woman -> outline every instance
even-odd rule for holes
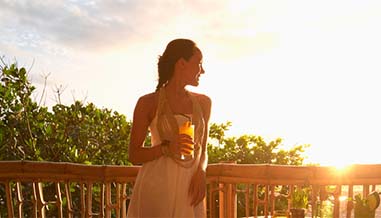
[[[159,81],[155,92],[140,97],[135,107],[129,147],[129,160],[134,164],[143,164],[136,179],[128,211],[128,217],[206,217],[206,206],[205,202],[206,182],[207,152],[206,147],[208,135],[208,124],[211,108],[211,99],[205,95],[194,93],[185,89],[186,85],[198,86],[200,75],[205,73],[202,64],[202,53],[193,41],[186,39],[175,39],[168,44],[163,54],[159,57],[158,66]],[[194,138],[185,134],[179,134],[179,126],[190,120],[194,126]],[[151,147],[142,147],[149,128],[151,135]],[[193,154],[185,158],[181,158],[183,154]]]

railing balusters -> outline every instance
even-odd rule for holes
[[[112,217],[111,216],[112,205],[111,198],[111,184],[112,183],[108,182],[106,184],[106,209],[105,207],[106,212],[106,214],[105,212],[106,218]]]
[[[116,211],[116,217],[119,218],[120,218],[120,207],[119,207],[121,200],[120,198],[121,194],[120,196],[121,185],[122,184],[118,183],[116,185],[116,201],[114,205],[114,207]]]
[[[350,218],[351,217],[351,213],[354,206],[353,201],[348,201],[347,204],[347,209],[346,218]],[[352,198],[353,194],[353,186],[352,184],[348,186],[348,196],[347,194],[348,199]]]
[[[268,200],[269,186],[267,185],[265,185],[265,197],[262,202],[264,205],[264,213],[266,218],[267,218],[269,213],[268,212]]]
[[[214,193],[218,190],[218,183],[216,183],[212,182],[214,183],[209,183],[209,201],[209,217],[211,218],[215,217],[216,213],[216,210],[215,210],[217,207],[216,201]]]
[[[10,181],[7,181],[3,184],[5,184],[6,197],[7,205],[8,214],[8,218],[13,218],[14,216],[14,211],[12,203],[12,194],[11,190]]]
[[[85,192],[85,186],[83,182],[81,180],[80,185],[80,201],[81,209],[80,207],[81,213],[81,218],[85,218],[86,216],[86,209]]]
[[[334,199],[334,218],[338,218],[340,215],[340,199],[342,186],[340,185],[336,185],[335,189],[333,193]]]
[[[244,191],[245,197],[245,213],[246,217],[249,217],[250,209],[249,204],[250,186],[251,185],[247,184],[245,186],[245,193]]]
[[[43,194],[43,190],[42,183],[40,182],[33,182],[33,187],[35,200],[34,205],[35,203],[35,216],[38,217],[44,218],[46,217],[45,210],[46,202],[44,201]]]
[[[122,192],[121,201],[120,205],[122,206],[121,211],[121,216],[122,218],[126,218],[127,206],[127,193],[126,195],[127,191],[127,183],[124,183],[122,186]]]
[[[24,200],[22,194],[22,187],[21,182],[17,181],[16,184],[16,188],[17,204],[16,202],[18,209],[18,217],[23,217],[23,211],[22,209]]]
[[[369,194],[369,190],[370,188],[369,184],[365,184],[367,185],[363,185],[363,196],[367,196]]]
[[[93,185],[92,183],[88,181],[86,184],[87,185],[86,196],[86,210],[87,208],[86,218],[91,218],[93,214],[92,209],[92,189]]]
[[[56,200],[56,204],[58,212],[58,216],[59,218],[63,218],[63,213],[62,198],[60,184],[59,182],[55,182],[56,194],[57,198]]]
[[[67,203],[67,208],[68,218],[73,218],[73,213],[74,213],[73,209],[73,205],[72,200],[70,188],[70,183],[69,181],[65,181],[65,192]]]
[[[100,201],[100,206],[99,204],[100,210],[100,217],[104,217],[105,211],[105,205],[104,207],[105,203],[105,184],[102,183],[100,186],[101,186]]]
[[[317,209],[317,205],[318,199],[317,201],[318,195],[317,196],[318,190],[318,186],[316,185],[312,185],[311,188],[311,213],[313,217],[316,217],[318,212]]]
[[[222,183],[220,183],[218,184],[219,188],[219,192],[218,190],[219,196],[219,217],[222,218],[226,217],[227,215],[226,213],[225,215],[226,201],[226,195],[225,197],[226,191],[226,186]]]
[[[270,194],[270,201],[271,209],[270,213],[271,217],[274,217],[275,209],[275,187],[276,186],[272,185],[270,187],[271,196]]]
[[[259,202],[258,195],[258,186],[257,184],[253,184],[253,201],[254,217],[256,218],[258,213],[258,200]]]

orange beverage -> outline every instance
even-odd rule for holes
[[[180,126],[179,127],[179,134],[185,134],[189,136],[194,140],[194,125],[189,121],[185,122],[184,123],[184,124]],[[194,144],[189,144],[189,146],[193,149],[182,153],[183,156],[193,156],[193,154]]]

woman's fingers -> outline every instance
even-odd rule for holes
[[[194,143],[193,139],[189,136],[185,134],[179,134],[179,141],[183,143],[190,144],[194,144]]]
[[[189,136],[185,134],[180,134],[179,137],[179,143],[178,145],[182,154],[192,154],[192,153],[194,149],[194,144],[193,139]]]
[[[179,134],[177,138],[174,142],[169,145],[169,150],[174,154],[179,155],[184,154],[188,155],[193,153],[194,149],[194,143],[193,139],[189,136],[185,134]]]

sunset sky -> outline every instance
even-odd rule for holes
[[[47,106],[55,105],[54,90],[60,86],[65,90],[62,96],[62,103],[71,104],[74,99],[95,103],[98,107],[112,109],[125,114],[130,121],[138,97],[154,90],[157,80],[156,66],[158,57],[163,51],[167,43],[174,38],[189,38],[194,40],[203,52],[205,73],[200,80],[200,86],[190,89],[211,96],[213,103],[211,122],[222,123],[231,120],[233,125],[228,133],[232,136],[247,134],[261,135],[268,139],[283,138],[285,147],[301,144],[312,144],[307,151],[307,161],[327,165],[338,165],[352,163],[381,163],[378,151],[381,144],[381,88],[379,76],[381,72],[381,1],[356,0],[334,1],[249,0],[245,1],[221,0],[202,1],[160,0],[119,0],[111,1],[89,0],[0,0],[0,54],[9,63],[17,60],[19,66],[31,67],[30,78],[37,89],[33,96],[38,101],[41,95],[45,75],[49,74],[47,92],[43,102]]]

